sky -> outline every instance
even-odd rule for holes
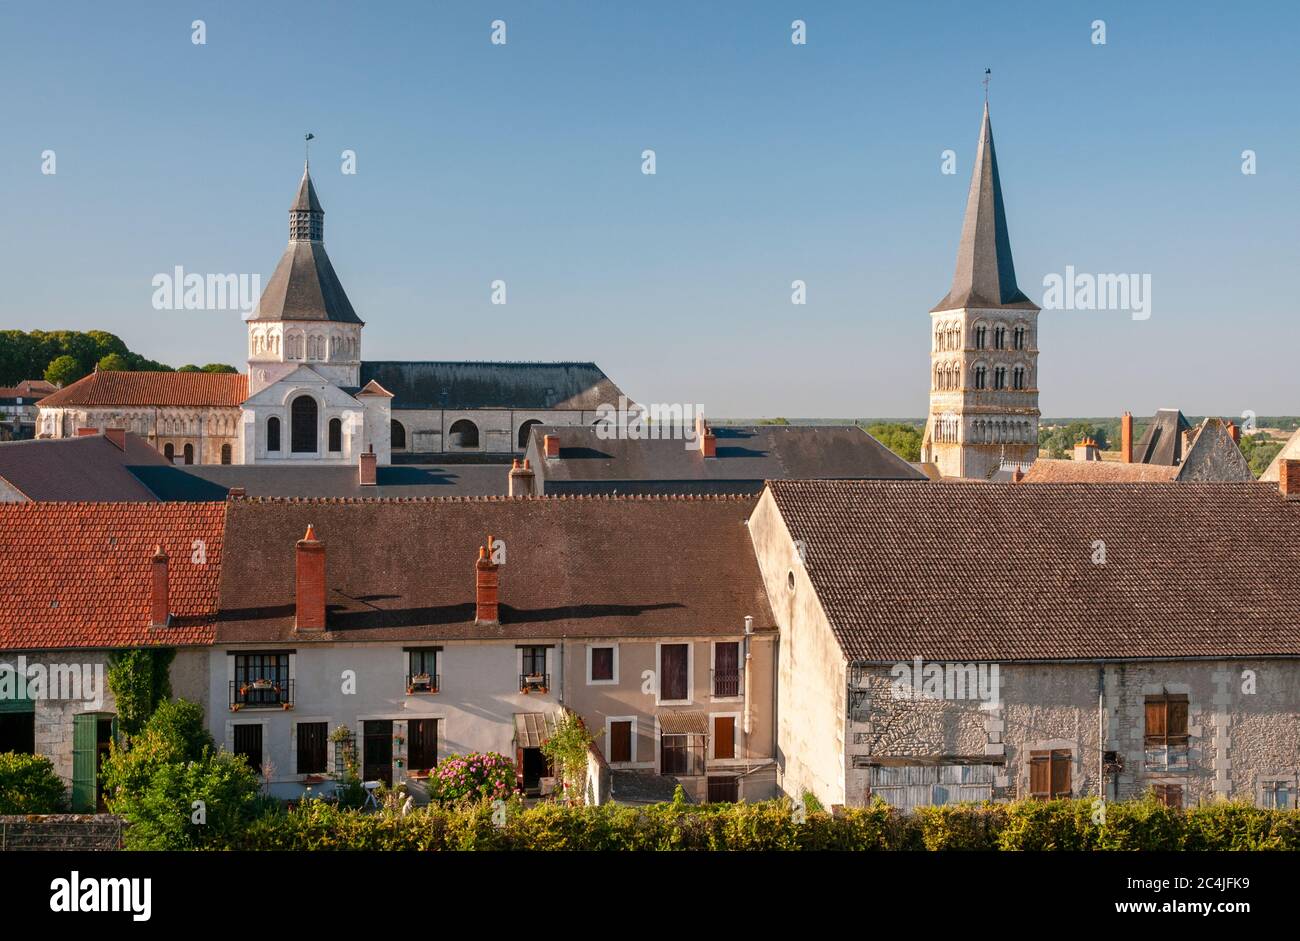
[[[187,272],[270,275],[282,252],[308,131],[328,253],[361,318],[363,359],[593,360],[638,402],[695,403],[719,417],[923,417],[928,404],[930,308],[948,292],[983,104],[983,70],[991,69],[990,106],[1019,286],[1040,302],[1050,273],[1149,274],[1151,312],[1046,310],[1040,316],[1039,400],[1044,416],[1099,416],[1177,406],[1189,414],[1300,414],[1295,368],[1300,187],[1300,5],[1288,3],[736,2],[169,2],[5,4],[0,10],[0,329],[106,329],[134,351],[168,363],[245,362],[247,337],[238,311],[154,310],[152,278],[180,266]],[[806,283],[806,305],[791,304],[792,281]],[[492,21],[506,22],[505,45],[492,44]],[[806,23],[806,44],[791,43],[794,20]],[[491,303],[495,280],[506,282],[506,304]],[[642,173],[644,150],[655,151],[655,174]],[[343,174],[343,151],[355,152],[355,174]],[[1242,173],[1245,150],[1255,152],[1255,174]],[[954,151],[956,173],[942,173],[945,150]],[[55,173],[42,173],[44,151],[55,152]]]

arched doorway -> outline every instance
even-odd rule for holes
[[[479,445],[479,431],[476,425],[467,419],[460,419],[452,424],[449,430],[449,439],[452,450],[463,449],[477,449]]]
[[[539,420],[527,420],[519,428],[517,447],[521,449],[527,449],[529,436],[532,428],[543,423]]]
[[[192,465],[194,462],[194,448],[192,444],[188,443],[184,445],[184,465]]]
[[[164,445],[164,455],[168,462],[173,462],[174,464],[175,454],[174,446],[171,442]]]
[[[398,421],[394,419],[390,421],[390,448],[393,450],[405,450],[407,446],[407,440],[406,431],[403,425]]]
[[[318,451],[318,434],[317,423],[318,407],[315,399],[308,395],[300,395],[291,404],[291,452],[296,453],[314,453]]]

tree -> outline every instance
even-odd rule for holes
[[[920,459],[922,431],[914,425],[903,423],[874,423],[866,429],[869,434],[904,460],[917,463]]]
[[[1251,472],[1257,478],[1263,473],[1283,446],[1284,442],[1276,441],[1264,434],[1256,434],[1243,436],[1240,443],[1240,448],[1249,465]]]
[[[83,369],[76,359],[69,355],[64,354],[57,357],[50,362],[44,372],[44,379],[57,386],[62,387],[78,380],[86,375],[89,370]]]
[[[207,373],[222,373],[224,374],[237,373],[238,371],[234,366],[227,364],[210,363],[203,366],[201,371]]]
[[[52,814],[62,812],[66,804],[66,793],[64,785],[55,772],[49,757],[8,752],[0,754],[0,814]]]
[[[116,353],[110,353],[101,358],[97,364],[99,371],[129,371],[129,363],[124,355]]]

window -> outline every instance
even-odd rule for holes
[[[407,694],[436,692],[440,689],[439,660],[440,648],[415,648],[407,650],[408,662],[408,671],[406,679]]]
[[[708,803],[728,802],[733,803],[739,800],[739,776],[712,776],[707,779],[707,799]]]
[[[479,431],[476,425],[467,419],[460,419],[452,424],[449,430],[449,441],[452,449],[477,449],[479,445]]]
[[[704,736],[693,734],[674,734],[661,736],[661,773],[684,776],[703,775],[705,766],[704,757]]]
[[[279,418],[273,416],[268,419],[266,430],[266,446],[268,452],[277,452],[281,450],[280,433],[280,422]]]
[[[986,386],[986,367],[981,365],[974,368],[974,388],[978,390],[983,390]]]
[[[223,444],[221,447],[221,464],[226,465],[230,465],[232,460],[232,449],[230,444]]]
[[[175,457],[174,446],[170,442],[164,445],[164,457],[170,462],[174,462]]]
[[[1183,805],[1183,790],[1182,785],[1174,784],[1157,784],[1152,787],[1156,801],[1169,808],[1181,809]]]
[[[994,349],[1005,349],[1005,338],[1006,328],[1001,326],[995,328],[994,333]]]
[[[313,453],[318,450],[317,437],[317,418],[318,408],[315,399],[308,395],[300,395],[291,403],[291,452],[296,453]]]
[[[688,701],[690,697],[689,684],[689,644],[663,644],[660,648],[660,701]]]
[[[1030,796],[1037,800],[1049,800],[1059,798],[1067,798],[1071,796],[1071,752],[1067,749],[1030,751]]]
[[[1261,791],[1260,806],[1268,809],[1285,810],[1294,809],[1294,788],[1292,778],[1264,780],[1261,784]]]
[[[408,762],[411,770],[425,771],[435,768],[438,762],[437,719],[408,720]]]
[[[332,418],[328,424],[328,450],[333,453],[341,452],[342,448],[341,443],[341,420],[337,418]]]
[[[1013,336],[1013,345],[1015,349],[1020,350],[1024,349],[1026,345],[1026,338],[1027,330],[1022,325],[1015,328]]]
[[[617,681],[617,648],[613,646],[588,646],[588,683],[613,683]]]
[[[262,725],[258,724],[241,724],[233,726],[233,754],[244,756],[249,767],[259,774],[262,770]]]
[[[975,328],[974,334],[975,340],[974,345],[976,349],[985,349],[987,340],[987,327],[982,325]]]
[[[1006,388],[1006,367],[996,367],[994,370],[994,377],[993,388],[998,391]]]
[[[248,707],[293,705],[292,684],[289,675],[289,653],[241,653],[234,655],[234,679],[231,683],[231,707]]]
[[[192,444],[188,443],[184,447],[183,453],[184,455],[184,465],[192,465],[194,462],[194,448]]]
[[[362,722],[362,774],[363,780],[371,781],[378,780],[392,786],[393,735],[393,720],[368,720]]]
[[[406,431],[403,425],[396,420],[390,420],[390,447],[394,450],[405,450],[407,446],[406,439]]]
[[[297,738],[297,774],[324,774],[327,770],[327,754],[328,722],[313,722],[311,723],[299,723],[296,728]]]
[[[735,717],[730,715],[713,717],[713,758],[718,759],[735,759]]]
[[[1145,760],[1148,770],[1185,770],[1188,766],[1188,695],[1163,693],[1156,696],[1146,696],[1145,737]]]
[[[608,762],[613,763],[625,763],[633,761],[633,747],[634,725],[633,720],[609,720],[609,749]]]
[[[712,696],[725,698],[741,696],[740,646],[739,642],[718,642],[713,645],[713,655],[714,659],[712,679]]]
[[[1013,388],[1017,390],[1023,390],[1025,387],[1025,368],[1017,366],[1013,370]]]
[[[550,685],[547,673],[547,646],[525,646],[520,648],[521,662],[520,690],[524,692],[535,690],[546,692]]]

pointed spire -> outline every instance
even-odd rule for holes
[[[987,102],[984,107],[980,137],[972,175],[952,286],[947,296],[931,310],[937,311],[964,308],[1039,308],[1017,287]]]
[[[308,166],[305,164],[302,178],[293,204],[290,210],[290,241],[323,241],[323,211],[311,179]]]

